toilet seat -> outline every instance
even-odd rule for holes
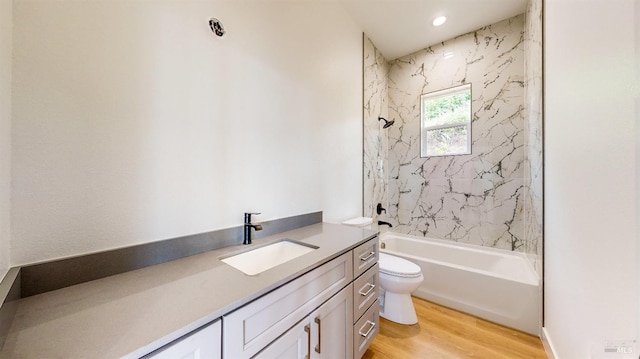
[[[407,260],[402,258],[387,254],[383,253],[379,253],[379,271],[385,274],[397,277],[410,278],[414,278],[422,276],[421,269],[418,265]]]

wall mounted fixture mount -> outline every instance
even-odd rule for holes
[[[214,18],[210,18],[209,23],[209,25],[211,29],[217,36],[222,37],[226,32],[222,24],[219,19]]]

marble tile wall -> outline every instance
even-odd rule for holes
[[[520,15],[425,49],[391,62],[388,71],[388,118],[397,122],[383,133],[388,136],[388,161],[385,174],[380,180],[387,179],[387,197],[378,195],[387,205],[387,213],[378,218],[394,223],[393,231],[511,250],[524,251],[527,247],[524,236],[525,164],[524,81],[524,15]],[[464,83],[472,83],[472,155],[467,155],[420,158],[419,97],[423,94]],[[371,119],[365,115],[365,146],[372,146],[385,140],[375,141],[380,132],[367,132]],[[375,91],[365,66],[365,98],[366,103]],[[370,158],[365,166],[365,182],[369,171],[375,171]],[[453,52],[455,57],[448,59],[443,58],[446,52]],[[365,214],[374,204],[365,204]],[[376,100],[384,105],[384,94]],[[383,80],[376,80],[374,84],[382,84]]]
[[[364,42],[364,86],[363,90],[364,106],[363,110],[364,122],[364,163],[363,186],[364,190],[363,199],[363,214],[367,217],[376,217],[376,205],[381,202],[386,207],[388,202],[386,188],[388,175],[387,170],[388,146],[388,138],[386,134],[386,130],[382,129],[383,121],[379,121],[378,117],[388,118],[388,76],[389,66],[387,61],[375,47],[373,43],[365,35]]]
[[[525,250],[538,273],[542,274],[542,238],[543,234],[542,227],[543,172],[542,139],[542,9],[542,0],[530,0],[527,9],[525,20],[525,99],[524,107],[525,113],[525,128],[527,135],[525,139],[526,152],[525,157],[525,192],[524,213],[525,219],[524,238]]]

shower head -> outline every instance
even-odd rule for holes
[[[393,125],[395,121],[395,120],[388,121],[384,118],[379,116],[378,119],[379,121],[382,120],[385,122],[383,126],[383,129],[385,129]]]

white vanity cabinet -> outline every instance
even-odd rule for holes
[[[313,312],[258,354],[253,358],[260,359],[304,359],[325,358],[329,359],[340,358],[351,358],[353,346],[351,331],[352,327],[349,319],[352,315],[351,302],[352,285],[351,284]]]
[[[223,357],[231,359],[251,358],[267,346],[333,296],[352,282],[352,254],[348,252],[309,272],[281,287],[228,314],[223,316]]]
[[[222,357],[221,342],[222,342],[221,321],[217,320],[211,324],[199,329],[156,351],[144,357],[146,359],[219,359]]]
[[[380,287],[379,282],[379,267],[377,263],[379,258],[378,241],[377,237],[355,248],[352,252],[353,254],[353,270],[354,274],[353,291],[353,346],[353,358],[360,359],[366,351],[379,331],[379,304],[378,299]]]
[[[223,316],[223,358],[228,359],[258,358],[343,359],[360,358],[377,332],[378,318],[377,294],[379,290],[377,273],[378,241],[377,237],[356,248],[318,267],[286,284]],[[355,335],[359,336],[356,343]]]

